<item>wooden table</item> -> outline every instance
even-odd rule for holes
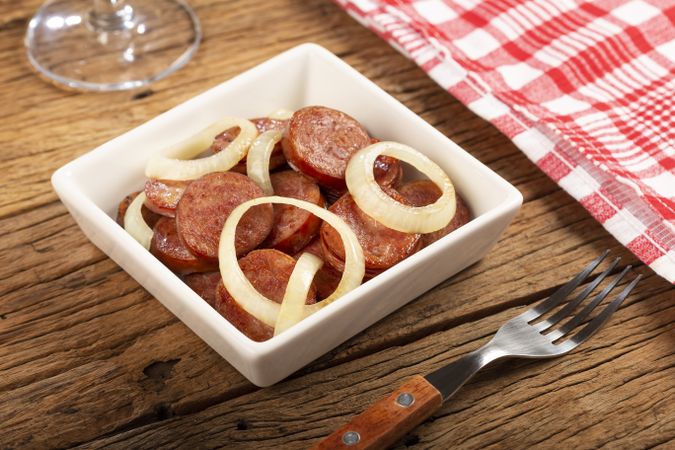
[[[119,448],[304,448],[330,432],[413,374],[425,373],[481,345],[504,322],[552,292],[605,248],[623,257],[620,267],[632,263],[645,278],[625,305],[593,339],[568,356],[543,362],[506,361],[481,372],[433,417],[405,438],[398,448],[527,448],[532,446],[566,448],[672,448],[675,437],[675,296],[672,286],[637,261],[578,204],[532,164],[507,139],[440,88],[418,68],[327,0],[239,1],[192,1],[202,22],[205,37],[197,56],[180,72],[140,93],[85,94],[60,91],[35,77],[26,62],[21,39],[39,0],[0,4],[0,134],[3,181],[0,185],[0,448],[104,447]],[[460,273],[275,386],[263,389],[254,387],[85,238],[51,188],[49,177],[57,167],[164,111],[294,45],[309,41],[317,42],[337,54],[520,189],[526,199],[522,209],[501,240],[483,261]]]

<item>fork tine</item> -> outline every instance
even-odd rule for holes
[[[588,276],[602,261],[609,253],[609,250],[605,250],[604,252],[581,271],[576,277],[560,288],[548,298],[520,315],[520,318],[529,322],[539,317],[549,311],[556,306],[584,281]]]
[[[590,322],[581,330],[573,336],[560,344],[567,352],[572,349],[592,336],[603,325],[620,306],[637,284],[643,275],[639,274],[630,284],[626,286],[616,299],[606,306],[604,310]]]
[[[569,316],[577,307],[598,285],[617,265],[621,258],[617,257],[608,268],[599,275],[576,297],[574,301],[570,302],[562,309],[557,312],[550,318],[534,325],[538,331],[543,332],[555,325],[563,319]]]
[[[560,328],[546,335],[552,342],[567,334],[580,324],[596,306],[602,302],[602,301],[626,274],[632,267],[629,265],[618,275],[581,311],[568,321]]]

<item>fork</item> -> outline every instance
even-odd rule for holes
[[[430,416],[450,397],[481,369],[495,360],[508,357],[529,358],[551,358],[566,354],[591,337],[610,317],[619,307],[640,280],[640,274],[623,289],[621,293],[596,316],[578,331],[573,333],[631,269],[630,264],[619,274],[580,311],[575,315],[571,315],[577,308],[616,267],[620,258],[616,259],[571,301],[547,319],[536,321],[562,303],[595,269],[610,252],[606,251],[549,297],[525,312],[503,324],[491,340],[480,348],[425,376],[414,376],[388,397],[379,401],[313,447],[315,449],[377,449],[389,447]],[[559,328],[552,329],[568,318]]]

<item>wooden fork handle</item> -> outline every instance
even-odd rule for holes
[[[389,396],[375,403],[366,410],[313,447],[313,449],[343,449],[347,450],[362,449],[386,449],[395,443],[439,409],[442,403],[442,394],[422,376],[414,376]]]

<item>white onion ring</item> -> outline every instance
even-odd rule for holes
[[[159,155],[150,159],[146,166],[145,175],[150,178],[177,180],[188,180],[198,178],[208,173],[219,171],[227,171],[238,163],[246,154],[253,140],[258,134],[256,127],[251,121],[235,117],[225,117],[187,139],[162,150]],[[213,155],[197,159],[191,159],[203,152],[211,145],[215,137],[223,131],[234,127],[239,127],[240,131],[237,137],[223,150]]]
[[[294,113],[294,111],[282,108],[282,109],[275,110],[275,111],[268,115],[268,118],[278,120],[286,120],[291,118]]]
[[[304,252],[297,261],[289,280],[280,308],[274,329],[274,336],[278,335],[303,319],[305,302],[313,280],[317,272],[323,266],[323,261],[316,256],[308,252]]]
[[[153,236],[153,231],[147,224],[142,215],[141,209],[146,199],[146,196],[144,192],[140,192],[136,197],[129,205],[124,216],[124,229],[147,250],[150,248],[150,243]]]
[[[247,171],[247,176],[255,182],[263,191],[267,195],[273,195],[274,193],[269,174],[270,157],[277,142],[281,140],[283,133],[278,130],[272,130],[259,135],[253,142],[249,150],[246,163]]]
[[[456,203],[454,186],[445,172],[436,164],[423,154],[408,146],[396,142],[382,141],[361,149],[351,157],[347,166],[345,179],[349,191],[359,208],[371,217],[389,228],[406,233],[429,233],[442,229],[452,220],[456,209]],[[373,169],[376,158],[380,155],[394,157],[411,165],[424,174],[440,188],[442,196],[432,204],[420,207],[408,206],[398,202],[386,194],[375,180]]]
[[[235,246],[235,233],[237,225],[244,214],[248,209],[256,205],[271,203],[292,205],[308,211],[331,225],[340,234],[345,250],[345,267],[340,282],[334,292],[330,296],[318,303],[303,306],[303,317],[307,317],[360,285],[365,273],[365,261],[362,249],[355,234],[343,220],[333,213],[315,204],[292,198],[276,196],[270,196],[253,199],[243,203],[233,210],[226,220],[220,239],[218,252],[220,272],[226,289],[234,299],[244,310],[269,326],[274,327],[280,310],[280,305],[262,295],[253,287],[240,268],[236,257]]]

